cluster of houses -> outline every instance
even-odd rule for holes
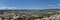
[[[21,14],[23,15],[11,13],[3,13],[5,14],[0,14],[0,20],[28,20],[28,19],[27,15],[25,15]],[[26,17],[27,17],[27,18],[26,19]]]
[[[5,14],[0,14],[0,20],[55,20],[60,20],[60,14],[56,14],[49,17],[47,16],[45,16],[41,19],[39,17],[39,15],[33,14],[30,15],[33,17],[34,17],[34,16],[39,18],[35,19],[30,19],[30,16],[29,15],[21,14],[9,13],[3,13]]]
[[[56,15],[52,15],[51,17],[45,17],[39,20],[60,20],[60,14],[54,14]]]

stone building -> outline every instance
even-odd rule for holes
[[[44,16],[41,20],[49,20],[49,18]]]

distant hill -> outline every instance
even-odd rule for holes
[[[30,10],[26,9],[22,10],[16,9],[12,10],[0,10],[1,11],[23,11],[27,12],[25,11],[32,12],[37,11],[41,12],[48,11],[59,11],[60,9],[48,9],[40,10],[28,9]]]

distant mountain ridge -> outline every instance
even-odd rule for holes
[[[48,11],[53,10],[51,11],[56,11],[60,10],[60,9],[19,9],[16,7],[10,7],[4,6],[6,7],[1,7],[0,10],[3,11]]]
[[[15,10],[0,10],[0,13],[5,12],[13,11],[14,12],[21,12],[19,11],[23,12],[27,12],[25,13],[31,12],[29,13],[34,12],[38,12],[42,13],[45,12],[43,13],[49,12],[60,11],[60,9],[48,9],[40,10],[28,9],[20,9],[22,10],[18,9],[13,9]]]

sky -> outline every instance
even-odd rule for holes
[[[60,9],[60,0],[0,0],[0,9]]]

